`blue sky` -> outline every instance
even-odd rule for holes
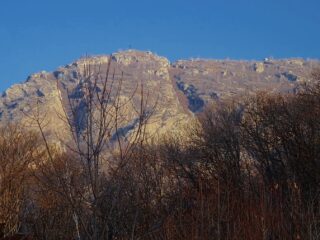
[[[183,58],[198,57],[208,58],[259,59],[272,56],[276,58],[296,57],[313,58],[320,58],[320,0],[214,0],[208,1],[200,0],[88,0],[0,0],[0,7],[0,92],[14,83],[24,81],[29,74],[43,70],[52,71],[57,67],[71,62],[81,56],[85,55],[111,53],[121,49],[132,48],[142,50],[150,50],[167,57],[172,61]]]

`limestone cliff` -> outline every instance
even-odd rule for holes
[[[0,125],[11,123],[20,122],[31,128],[36,128],[32,119],[36,117],[44,118],[45,132],[52,138],[66,138],[67,127],[64,121],[67,113],[70,100],[77,102],[77,108],[81,110],[81,102],[84,94],[82,89],[84,66],[90,66],[93,71],[105,77],[108,67],[108,63],[111,59],[111,74],[115,84],[122,82],[120,97],[124,101],[131,99],[132,104],[126,106],[125,111],[126,121],[122,122],[121,130],[126,134],[135,128],[136,110],[139,106],[141,95],[141,86],[143,86],[143,95],[148,98],[148,104],[155,110],[148,124],[148,131],[158,136],[168,131],[179,131],[179,127],[186,125],[196,113],[202,111],[205,105],[212,101],[228,98],[236,95],[249,94],[257,90],[266,90],[275,92],[288,91],[292,90],[298,82],[306,81],[313,68],[320,66],[318,61],[309,61],[301,59],[288,59],[280,60],[266,59],[262,61],[202,60],[204,59],[181,60],[171,64],[166,58],[158,56],[150,52],[144,52],[130,50],[113,54],[109,56],[98,56],[82,58],[70,64],[59,68],[53,72],[42,72],[31,75],[24,83],[14,85],[5,91],[0,98]],[[81,125],[81,114],[77,122]]]

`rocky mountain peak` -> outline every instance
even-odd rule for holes
[[[12,122],[28,122],[25,113],[31,113],[35,107],[40,108],[40,112],[47,116],[48,120],[47,128],[49,133],[64,129],[64,124],[58,116],[63,113],[69,98],[75,98],[81,103],[82,94],[81,89],[81,82],[84,66],[91,66],[93,71],[99,70],[101,75],[105,75],[108,63],[111,57],[111,66],[115,82],[122,80],[121,99],[129,99],[139,84],[143,83],[145,94],[148,94],[150,103],[157,102],[157,107],[150,125],[153,132],[164,132],[170,129],[177,129],[178,126],[188,122],[195,113],[201,112],[208,103],[225,99],[238,95],[249,94],[258,90],[264,90],[276,92],[290,91],[300,82],[308,79],[313,69],[320,66],[319,61],[315,60],[306,60],[298,58],[290,59],[266,59],[259,61],[214,60],[202,59],[179,60],[171,64],[168,59],[148,51],[129,50],[117,52],[111,55],[103,55],[83,57],[70,64],[58,68],[52,72],[43,71],[30,75],[24,83],[14,85],[5,91],[0,98],[0,126]],[[135,117],[134,112],[135,104],[139,104],[138,97],[132,99],[134,104],[126,109],[126,114],[133,122]],[[130,125],[130,121],[124,124]]]
[[[148,51],[129,50],[125,51],[122,51],[112,54],[112,59],[116,62],[120,64],[127,65],[135,63],[141,63],[148,64],[152,62],[158,62],[164,67],[168,67],[170,63],[168,59],[164,57],[159,56],[149,51]]]

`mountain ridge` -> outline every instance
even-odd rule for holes
[[[188,124],[193,115],[202,111],[207,104],[213,101],[228,99],[240,95],[246,95],[261,90],[276,92],[282,92],[291,91],[298,84],[309,80],[311,72],[320,66],[319,60],[306,60],[301,58],[273,59],[267,58],[261,61],[247,60],[243,61],[237,60],[223,60],[201,59],[179,60],[171,63],[168,59],[148,51],[129,50],[119,52],[109,55],[99,55],[83,57],[67,65],[58,67],[55,71],[49,72],[43,71],[29,75],[24,83],[15,84],[3,92],[0,98],[0,126],[10,123],[22,123],[32,125],[26,115],[31,115],[37,105],[37,111],[44,114],[48,118],[47,131],[49,135],[62,135],[66,130],[65,124],[58,116],[64,116],[69,97],[81,103],[83,95],[81,88],[81,78],[85,66],[92,66],[95,72],[105,76],[107,70],[107,66],[110,59],[115,82],[122,82],[121,98],[129,99],[137,87],[141,83],[149,97],[150,104],[157,102],[157,108],[151,121],[149,128],[152,132],[162,134],[169,130],[174,130],[184,125]],[[136,117],[133,109],[137,107],[139,102],[138,97],[133,97],[132,106],[127,108],[125,115],[129,120],[122,126],[125,130]]]

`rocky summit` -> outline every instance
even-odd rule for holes
[[[152,53],[132,50],[115,53],[109,56],[105,55],[81,58],[75,62],[59,68],[53,72],[42,72],[33,74],[23,83],[14,85],[5,91],[0,98],[0,125],[6,125],[10,123],[22,123],[32,128],[37,128],[33,118],[41,118],[45,128],[45,133],[54,138],[63,138],[66,129],[65,116],[71,100],[77,103],[76,109],[81,110],[81,101],[84,97],[83,88],[83,75],[86,66],[90,66],[92,73],[101,76],[106,76],[107,70],[111,71],[108,76],[116,86],[121,80],[121,89],[117,88],[122,100],[131,102],[125,106],[124,120],[121,127],[125,134],[135,128],[137,113],[142,95],[149,108],[154,110],[148,125],[149,132],[159,135],[167,131],[178,131],[180,126],[187,124],[195,114],[201,112],[208,103],[254,92],[258,90],[265,90],[275,92],[285,92],[294,89],[297,84],[308,80],[310,75],[314,68],[318,68],[320,64],[318,60],[290,59],[277,60],[273,59],[266,59],[258,61],[210,60],[200,59],[180,60],[172,64],[165,58]],[[81,113],[76,121],[81,125]],[[101,87],[97,86],[96,91],[101,91]]]

